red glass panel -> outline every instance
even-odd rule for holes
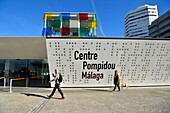
[[[60,31],[61,36],[65,35],[69,36],[70,34],[70,28],[61,28]]]
[[[88,20],[88,13],[79,13],[79,20]]]

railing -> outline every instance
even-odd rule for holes
[[[43,77],[41,76],[31,76],[33,77],[20,78],[11,78],[10,81],[10,93],[12,93],[12,85],[13,81],[26,80],[26,87],[28,87],[29,79],[30,78],[42,78],[42,84],[43,82]],[[6,81],[5,79],[4,82]],[[4,85],[4,87],[5,87],[5,86]]]
[[[12,82],[15,81],[22,80],[26,79],[26,88],[28,84],[27,79],[28,78],[11,78],[10,81],[10,93],[12,93]]]

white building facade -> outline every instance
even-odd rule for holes
[[[61,87],[112,87],[114,84],[113,79],[115,70],[118,70],[120,74],[120,81],[128,83],[129,86],[147,86],[166,85],[170,85],[170,42],[170,38],[164,39],[153,39],[155,38],[149,39],[150,38],[145,39],[137,38],[139,39],[133,38],[128,39],[114,38],[100,38],[102,37],[94,38],[86,38],[82,37],[76,38],[69,38],[51,37],[46,39],[47,57],[48,59],[50,79],[53,80],[53,74],[56,67],[63,76],[63,82],[61,83]],[[55,82],[51,82],[51,87],[54,87]]]
[[[124,33],[125,37],[130,38],[128,37],[133,37],[144,38],[149,36],[149,33],[148,26],[151,25],[151,22],[158,18],[158,14],[157,5],[152,6],[150,5],[145,5],[138,7],[138,8],[127,13],[125,17],[124,18]]]
[[[145,39],[141,38],[126,38],[106,37],[104,38],[100,37],[96,38],[90,37],[81,37],[77,38],[69,37],[49,37],[45,38],[39,37],[0,37],[0,53],[2,53],[0,56],[0,86],[4,85],[4,82],[9,87],[11,79],[21,79],[13,81],[12,86],[40,87],[54,87],[54,82],[49,83],[48,81],[53,79],[52,75],[56,67],[63,76],[63,82],[61,83],[61,87],[112,87],[114,83],[113,79],[115,70],[118,70],[120,74],[120,81],[128,83],[129,86],[155,86],[162,85],[160,86],[169,85],[170,87],[170,38],[149,38]],[[3,80],[5,76],[5,81]]]

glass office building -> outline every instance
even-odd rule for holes
[[[151,25],[151,22],[158,18],[158,14],[157,5],[144,5],[142,6],[141,6],[127,13],[124,18],[124,33],[126,38],[144,38],[149,37],[149,33],[148,26]]]

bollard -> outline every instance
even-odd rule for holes
[[[4,76],[4,89],[6,86],[6,78]]]
[[[10,93],[12,93],[12,79],[10,79]]]

